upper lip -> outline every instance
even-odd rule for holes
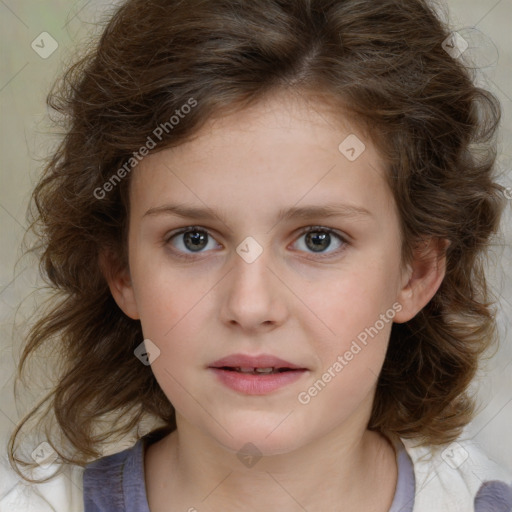
[[[307,369],[272,355],[264,354],[257,356],[252,356],[244,354],[233,354],[220,359],[214,362],[209,365],[210,368],[220,368],[224,367],[239,368],[278,368],[301,369]]]

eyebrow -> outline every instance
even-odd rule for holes
[[[276,223],[280,222],[285,219],[298,219],[340,217],[359,218],[369,218],[374,216],[370,211],[363,207],[355,205],[335,203],[328,204],[297,207],[296,206],[279,210],[276,219]],[[185,218],[197,220],[215,220],[220,219],[223,223],[228,224],[227,216],[221,212],[216,213],[212,210],[208,208],[200,208],[186,204],[164,204],[164,205],[151,208],[147,210],[143,217],[160,215],[164,214],[169,215],[173,215]]]

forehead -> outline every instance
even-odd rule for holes
[[[179,201],[223,210],[227,215],[247,212],[273,214],[271,205],[278,209],[295,204],[321,204],[326,202],[359,203],[378,212],[389,208],[393,201],[385,179],[385,166],[375,147],[348,118],[328,104],[296,95],[281,94],[272,96],[245,109],[210,119],[192,139],[176,147],[158,151],[145,158],[133,171],[130,197],[135,211],[154,207],[166,201]]]

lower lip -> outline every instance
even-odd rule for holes
[[[209,368],[215,373],[217,377],[223,384],[232,389],[239,392],[250,395],[264,395],[283,387],[296,381],[302,377],[308,370],[295,370],[265,375],[244,374],[244,373],[216,368]]]

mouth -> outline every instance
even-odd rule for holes
[[[271,355],[265,354],[257,356],[252,356],[245,354],[232,354],[213,363],[207,368],[216,375],[219,382],[228,388],[244,395],[265,395],[286,387],[298,382],[304,375],[308,373],[309,369],[292,363]]]
[[[219,370],[223,370],[233,372],[244,374],[255,375],[268,375],[287,372],[304,371],[307,369],[296,369],[285,367],[278,367],[280,368],[272,367],[263,368],[259,367],[231,367],[226,366],[222,367],[212,367]]]
[[[295,369],[280,367],[236,367],[223,366],[208,368],[216,377],[220,383],[234,391],[246,395],[266,395],[293,384],[300,380],[307,373],[307,369]]]
[[[220,359],[210,364],[209,368],[241,373],[260,375],[280,373],[299,370],[307,370],[309,369],[269,354],[263,354],[255,356],[244,354],[233,354]]]

